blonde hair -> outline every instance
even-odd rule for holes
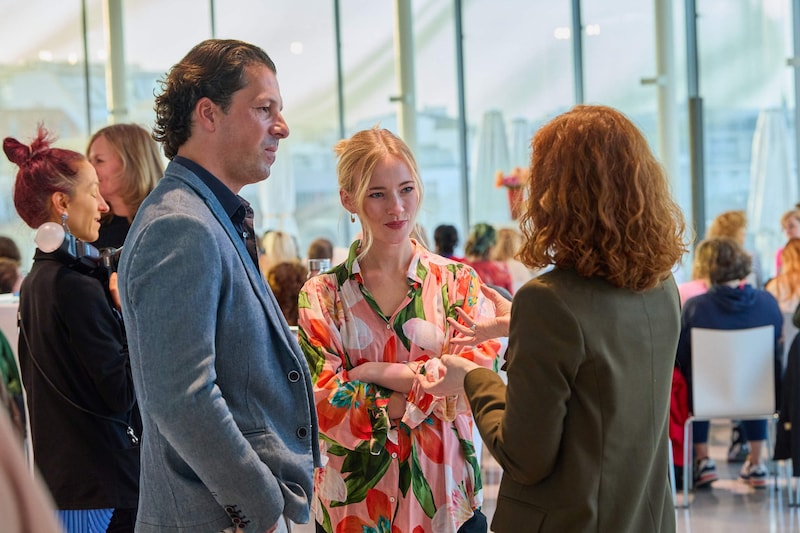
[[[262,272],[266,275],[272,266],[284,262],[299,262],[299,252],[296,242],[292,236],[286,232],[273,230],[265,233],[261,240],[263,252],[261,259]]]
[[[122,179],[124,186],[121,195],[123,201],[130,211],[129,222],[133,219],[139,207],[148,194],[154,189],[158,181],[163,175],[164,169],[157,145],[147,130],[136,124],[115,124],[100,129],[91,137],[87,146],[87,155],[94,141],[101,136],[105,138],[114,151],[120,158],[122,162]],[[112,209],[103,218],[113,216]]]
[[[786,244],[781,252],[782,266],[781,271],[773,280],[776,286],[779,301],[795,297],[800,295],[800,238],[792,238]]]
[[[378,164],[391,157],[403,162],[408,168],[414,182],[418,197],[418,202],[422,203],[423,188],[414,156],[406,143],[387,129],[380,129],[377,125],[370,129],[357,132],[351,138],[338,141],[333,148],[338,158],[337,171],[339,189],[349,195],[358,214],[363,211],[363,206],[371,178]],[[362,227],[363,233],[358,259],[362,259],[372,246],[373,238],[368,227]]]
[[[522,236],[517,230],[510,228],[500,228],[497,233],[497,240],[495,245],[492,250],[492,259],[500,261],[506,261],[511,259],[515,259],[522,245]]]
[[[747,222],[746,216],[744,210],[734,210],[721,213],[715,217],[707,230],[706,238],[721,237],[727,237],[735,239],[739,244],[743,244],[742,230],[746,228]]]
[[[800,222],[800,204],[796,204],[794,208],[784,213],[781,217],[780,221],[782,228],[788,223],[789,219],[794,218]]]

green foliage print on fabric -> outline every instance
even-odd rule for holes
[[[313,381],[316,382],[318,376],[322,370],[325,362],[325,353],[323,349],[314,345],[309,342],[306,332],[300,327],[298,341],[302,351],[306,359],[311,375]]]
[[[411,452],[412,467],[412,490],[422,509],[428,517],[433,518],[436,512],[436,508],[431,489],[425,478],[421,468],[415,446]]]
[[[467,439],[463,439],[459,438],[462,452],[468,465],[471,467],[474,481],[474,489],[476,493],[482,490],[482,479],[476,450],[473,442]],[[452,429],[456,434],[458,433],[454,425]]]
[[[331,507],[336,507],[364,501],[368,491],[376,486],[390,466],[392,459],[386,450],[382,450],[376,455],[370,452],[368,443],[364,442],[354,450],[346,453],[342,468],[342,474],[351,474],[344,480],[347,491],[347,499],[342,502],[331,502]]]

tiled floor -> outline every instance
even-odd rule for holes
[[[765,532],[776,533],[800,532],[800,508],[789,505],[785,479],[780,479],[777,483],[773,480],[767,488],[762,490],[755,490],[739,480],[738,475],[742,463],[728,463],[726,459],[728,446],[730,442],[730,425],[726,422],[712,423],[710,435],[710,454],[717,464],[719,479],[711,489],[697,491],[690,495],[690,506],[686,508],[677,507],[677,531],[681,533],[691,533],[744,532],[753,533]],[[679,494],[679,503],[683,500]]]
[[[714,483],[713,489],[698,491],[690,495],[690,506],[686,508],[676,507],[677,533],[723,533],[736,532],[759,533],[763,532],[778,533],[800,532],[800,507],[789,507],[785,481],[780,480],[777,489],[773,480],[765,490],[755,490],[737,479],[741,463],[727,463],[726,458],[730,435],[730,425],[726,422],[713,422],[711,428],[709,440],[711,457],[716,461],[720,480]],[[495,508],[496,498],[501,472],[496,462],[484,449],[482,467],[484,478],[484,512],[490,520]],[[294,527],[294,533],[315,533],[312,525]],[[679,492],[679,504],[683,499]]]

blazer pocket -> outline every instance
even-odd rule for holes
[[[517,533],[521,531],[536,533],[541,531],[547,515],[546,511],[539,507],[525,501],[513,499],[498,494],[497,506],[492,519],[491,528],[495,533]]]

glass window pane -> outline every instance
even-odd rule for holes
[[[495,174],[498,170],[508,175],[515,166],[527,167],[529,163],[529,145],[533,132],[547,120],[571,107],[574,102],[572,59],[572,46],[570,38],[571,12],[569,3],[542,1],[497,2],[490,0],[478,0],[464,4],[464,49],[470,160],[471,222],[487,222],[499,225],[512,225],[507,190],[495,187]]]
[[[775,273],[775,252],[785,241],[780,226],[780,216],[798,201],[794,141],[794,89],[792,69],[786,67],[786,58],[792,55],[791,22],[791,2],[784,0],[757,2],[746,0],[701,0],[697,2],[698,22],[699,85],[704,107],[706,224],[722,211],[742,209],[748,212],[748,234],[745,246],[757,254],[766,278]]]
[[[216,6],[217,37],[241,39],[262,47],[275,62],[284,105],[283,114],[290,128],[290,136],[282,142],[270,178],[264,182],[246,187],[241,193],[253,203],[257,214],[256,229],[262,233],[269,229],[285,231],[297,237],[300,253],[304,256],[309,243],[317,237],[326,237],[340,247],[349,243],[351,226],[339,201],[334,158],[332,148],[339,136],[335,43],[332,1],[326,0],[308,0],[301,4],[290,0],[265,3],[254,0],[232,0]]]

